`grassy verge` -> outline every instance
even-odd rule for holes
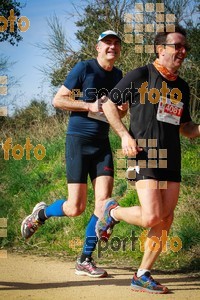
[[[31,212],[34,205],[41,200],[49,204],[55,200],[67,197],[67,190],[65,172],[65,157],[64,153],[65,143],[65,132],[67,119],[60,121],[55,117],[38,118],[37,112],[35,118],[30,120],[30,125],[27,124],[27,114],[25,114],[26,122],[21,118],[19,124],[14,120],[9,120],[2,125],[1,138],[3,143],[8,137],[12,137],[13,146],[17,144],[24,145],[28,136],[33,145],[42,144],[46,150],[46,156],[41,160],[36,159],[32,150],[31,159],[27,160],[25,154],[21,160],[13,159],[11,150],[9,160],[5,160],[3,150],[0,151],[1,166],[0,179],[0,218],[7,218],[7,237],[0,238],[0,248],[4,249],[48,255],[53,255],[74,258],[81,252],[85,228],[94,208],[94,197],[92,187],[89,182],[88,197],[88,204],[86,210],[81,216],[74,218],[51,218],[27,243],[21,238],[20,225],[23,218]],[[183,178],[179,203],[175,212],[175,219],[167,245],[168,252],[162,253],[155,267],[165,269],[199,269],[200,226],[199,221],[200,210],[199,199],[199,142],[182,139],[182,159],[183,167],[182,172]],[[113,236],[108,244],[99,243],[93,257],[101,262],[105,262],[116,259],[130,261],[130,264],[137,265],[143,254],[139,238],[143,232],[141,228],[121,222],[116,228]],[[127,188],[127,181],[118,177],[116,149],[120,149],[120,139],[111,131],[110,137],[115,159],[116,174],[113,195],[119,199],[122,206],[129,206],[139,204],[136,192]],[[182,249],[177,252],[170,250],[170,243],[176,235],[182,240]]]

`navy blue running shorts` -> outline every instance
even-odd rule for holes
[[[68,183],[87,183],[88,175],[90,176],[91,181],[100,176],[109,176],[114,177],[114,171],[113,158],[109,140],[109,138],[104,139],[100,139],[92,137],[87,137],[72,135],[67,135],[66,140],[66,169],[67,179]]]

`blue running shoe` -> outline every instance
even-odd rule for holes
[[[112,233],[114,226],[120,221],[115,221],[110,215],[110,211],[115,208],[119,206],[118,202],[115,199],[111,198],[106,202],[104,209],[102,218],[99,218],[99,219],[96,224],[96,233],[98,238],[104,241],[108,241],[108,240]]]
[[[151,272],[145,272],[145,274],[140,277],[137,277],[137,274],[135,273],[132,280],[131,285],[131,287],[133,291],[144,292],[159,294],[169,293],[167,292],[169,291],[167,287],[162,285],[158,282],[153,279],[150,273]]]

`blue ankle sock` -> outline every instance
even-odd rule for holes
[[[65,215],[62,208],[63,207],[63,203],[67,200],[61,199],[59,200],[57,200],[47,207],[46,208],[44,211],[45,214],[47,218],[52,217],[60,217],[65,216]]]
[[[92,254],[96,247],[98,240],[96,233],[95,228],[98,218],[97,216],[93,215],[92,215],[86,228],[85,239],[84,245],[83,248],[83,254],[86,256],[91,257]]]

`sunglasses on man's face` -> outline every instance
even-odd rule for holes
[[[176,50],[180,50],[184,48],[187,52],[188,51],[190,50],[190,46],[186,44],[176,43],[166,43],[162,45],[167,46],[171,46]]]

